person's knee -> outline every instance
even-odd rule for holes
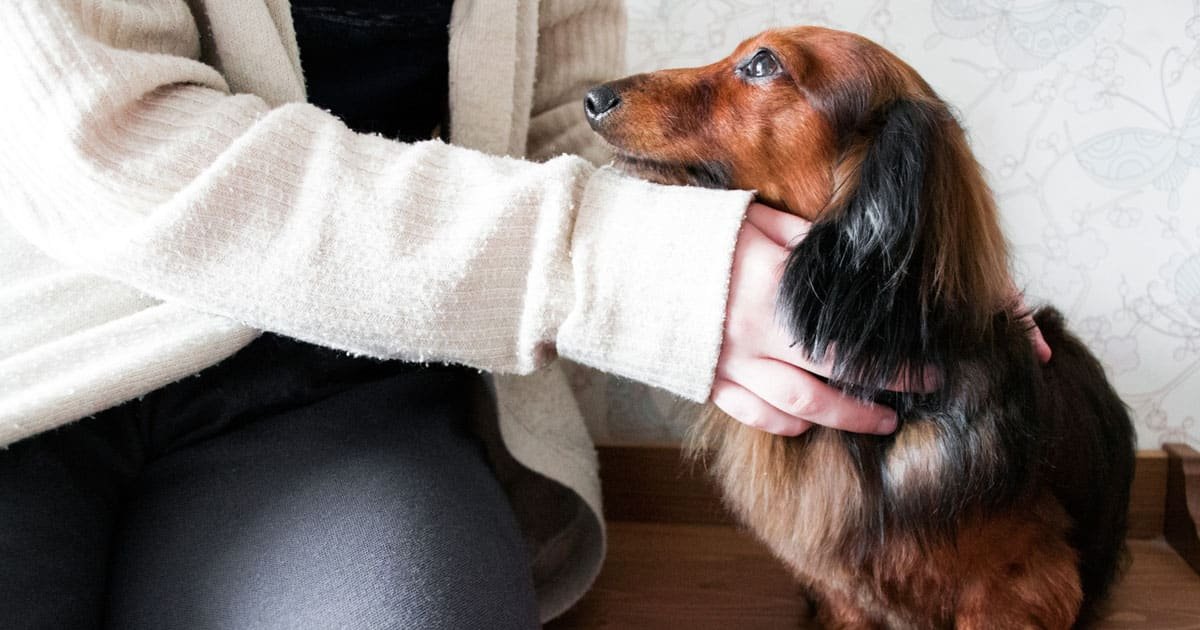
[[[405,482],[422,487],[412,488],[410,496],[419,496],[420,510],[399,510],[394,521],[383,528],[396,540],[388,570],[396,593],[400,593],[406,603],[395,610],[398,615],[392,627],[405,627],[439,629],[523,629],[540,627],[528,547],[522,536],[512,509],[497,480],[481,459],[455,458],[454,471],[444,471],[438,479],[410,477]]]
[[[219,622],[234,627],[333,627],[451,629],[519,629],[539,627],[529,552],[506,496],[486,460],[480,441],[448,418],[375,420],[356,415],[356,427],[333,431],[327,423],[296,414],[286,420],[286,430],[264,425],[249,426],[226,440],[219,438],[177,454],[170,464],[154,468],[145,480],[149,487],[133,502],[119,544],[110,612],[116,627],[191,627]],[[212,475],[213,469],[235,471],[236,475]]]

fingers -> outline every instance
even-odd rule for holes
[[[832,374],[833,357],[837,356],[837,347],[832,347],[820,361],[814,361],[798,345],[794,344],[790,334],[779,324],[762,333],[770,337],[770,344],[764,358],[777,360],[800,368],[808,373],[828,377]],[[927,394],[938,390],[942,382],[940,372],[931,366],[926,366],[920,370],[910,367],[902,368],[897,376],[885,387],[890,391]]]
[[[795,343],[792,335],[787,329],[781,317],[768,314],[764,319],[765,329],[760,334],[764,336],[766,341],[763,355],[763,359],[772,359],[783,362],[802,369],[807,372],[827,377],[831,374],[833,365],[832,358],[835,354],[831,351],[819,361],[814,361],[800,346]]]
[[[777,291],[788,253],[787,247],[779,242],[794,238],[808,228],[809,222],[761,204],[751,204],[747,212],[747,221],[740,236],[732,271],[726,326],[726,348],[732,356],[756,358],[763,357],[785,362],[811,373],[827,377],[831,374],[832,357],[836,356],[836,348],[820,361],[814,361],[798,346],[776,305]],[[896,391],[927,392],[935,391],[940,383],[939,375],[928,370],[923,371],[923,379],[913,380],[916,370],[905,370],[887,388]]]
[[[1023,314],[1022,320],[1027,326],[1027,335],[1038,359],[1042,363],[1046,363],[1052,358],[1052,351],[1032,316],[1032,310],[1027,307],[1023,292],[1017,288],[1016,284],[1010,277],[1009,286],[1011,293],[1015,296],[1016,312]]]
[[[1030,318],[1031,327],[1029,333],[1032,342],[1034,346],[1035,352],[1040,362],[1045,363],[1049,362],[1052,357],[1052,351],[1038,327]]]
[[[811,223],[803,218],[780,211],[760,203],[754,202],[747,208],[746,221],[757,228],[778,245],[784,247],[794,246],[797,240],[806,234],[811,227]]]
[[[735,398],[733,404],[740,404],[745,418],[726,411],[743,422],[778,434],[793,435],[799,421],[816,424],[850,432],[884,434],[894,431],[896,424],[896,416],[893,410],[871,403],[865,403],[849,397],[805,371],[778,361],[764,359],[760,360],[730,362],[724,365],[718,376],[720,380],[735,386],[742,391],[731,392],[732,396],[743,397],[747,394],[754,397],[754,401]],[[755,389],[751,392],[738,383],[752,384]]]
[[[731,274],[723,343],[711,396],[711,401],[729,415],[750,426],[779,435],[798,435],[815,424],[850,432],[884,434],[895,431],[897,421],[894,410],[848,397],[813,374],[830,374],[830,362],[814,362],[794,343],[791,334],[776,316],[776,292],[790,246],[805,235],[811,224],[803,219],[777,211],[761,204],[751,204],[735,249]],[[896,390],[936,390],[936,379],[913,386],[907,373],[898,376]]]
[[[774,434],[785,436],[797,436],[812,426],[808,421],[785,414],[756,396],[748,390],[733,382],[719,379],[714,383],[710,400],[719,408],[728,415],[748,426]]]

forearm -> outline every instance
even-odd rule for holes
[[[664,386],[697,400],[706,396],[718,347],[729,258],[748,195],[654,186],[595,169],[578,157],[562,157],[543,164],[500,158],[433,142],[407,145],[351,132],[329,114],[302,103],[273,108],[254,95],[229,95],[212,69],[191,59],[110,46],[79,31],[72,20],[20,5],[52,28],[51,37],[8,27],[4,53],[27,60],[5,78],[23,96],[0,126],[8,151],[0,177],[20,198],[3,206],[4,216],[40,248],[66,264],[119,280],[156,297],[317,343],[373,356],[463,363],[494,371],[528,372],[552,357],[552,349],[591,365]]]

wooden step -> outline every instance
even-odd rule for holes
[[[782,566],[748,533],[738,529],[721,507],[712,486],[698,470],[681,464],[678,450],[672,447],[600,448],[609,529],[609,547],[605,564],[593,589],[572,610],[545,626],[551,630],[600,629],[743,630],[811,627],[808,603]],[[1200,576],[1163,537],[1164,530],[1178,530],[1174,536],[1188,544],[1186,527],[1195,525],[1189,510],[1200,502],[1187,493],[1195,491],[1200,454],[1185,447],[1139,453],[1131,510],[1131,565],[1114,593],[1099,629],[1200,630]]]
[[[806,601],[780,565],[752,537],[729,526],[624,522],[610,522],[608,558],[592,591],[569,612],[546,626],[550,630],[621,629],[668,630],[768,630],[812,627]],[[1200,629],[1200,579],[1163,540],[1130,540],[1133,563],[1115,591],[1099,628],[1105,630],[1173,630]]]
[[[675,630],[796,628],[809,615],[806,600],[782,566],[757,541],[730,526],[624,522],[609,522],[609,547],[604,568],[589,594],[564,616],[545,627],[554,630],[666,628]]]

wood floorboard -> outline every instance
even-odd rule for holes
[[[699,467],[682,464],[677,447],[601,447],[600,456],[606,512],[610,518],[608,559],[592,591],[568,613],[547,625],[550,630],[618,629],[625,630],[762,630],[812,627],[805,598],[781,566],[751,535],[739,530],[721,506],[715,487]],[[1165,451],[1140,451],[1138,457],[1130,510],[1130,546],[1133,562],[1109,602],[1098,628],[1102,630],[1200,630],[1200,577],[1162,537],[1168,504],[1168,457]],[[1190,474],[1183,480],[1196,485],[1195,452],[1187,451]],[[1200,509],[1188,502],[1188,516]],[[1193,545],[1193,532],[1182,538]]]
[[[570,612],[546,626],[549,630],[604,629],[724,630],[729,629],[762,630],[809,627],[806,601],[778,562],[747,534],[725,525],[630,522],[614,521],[609,523],[609,549],[606,563],[592,591]],[[1114,594],[1100,628],[1104,630],[1200,630],[1200,578],[1161,540],[1132,540],[1133,564]]]
[[[1200,629],[1200,578],[1174,551],[1164,540],[1129,541],[1133,559],[1132,565],[1114,592],[1106,612],[1106,620],[1098,627],[1106,630],[1128,629],[1133,630],[1189,630]]]

